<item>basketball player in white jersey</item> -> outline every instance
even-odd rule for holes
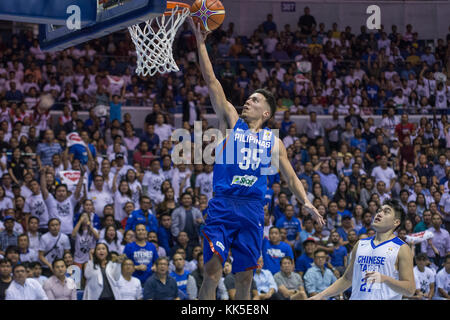
[[[377,211],[371,227],[376,230],[375,236],[359,240],[352,250],[352,259],[342,277],[325,290],[309,299],[314,300],[328,299],[337,295],[352,287],[352,292],[350,300],[400,300],[404,296],[412,296],[415,292],[415,285],[413,269],[413,259],[411,251],[408,245],[394,235],[394,231],[400,226],[403,220],[404,213],[395,201],[389,200]]]

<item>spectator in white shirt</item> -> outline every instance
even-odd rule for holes
[[[435,271],[427,266],[429,262],[427,255],[424,253],[420,253],[415,257],[416,265],[413,269],[416,286],[416,291],[414,295],[409,299],[426,300],[430,300],[433,298],[435,291],[435,278],[436,274]]]
[[[122,264],[121,269],[122,273],[117,284],[117,286],[120,292],[120,300],[142,300],[143,296],[142,288],[140,280],[132,276],[135,270],[134,262],[130,259],[125,259]]]
[[[171,136],[172,132],[172,130],[171,126],[165,123],[164,122],[164,115],[160,112],[156,117],[156,122],[154,126],[155,130],[155,134],[157,134],[160,140],[160,146],[162,146],[162,142],[165,140],[169,140]]]
[[[6,291],[6,295],[5,300],[48,300],[48,298],[40,283],[36,280],[31,278],[27,278],[26,269],[23,265],[17,264],[19,265],[14,266],[13,271],[14,279],[11,283],[9,287]]]
[[[373,169],[371,174],[375,179],[376,183],[381,180],[385,183],[386,187],[387,187],[386,192],[390,192],[390,191],[393,187],[396,181],[396,177],[395,173],[393,169],[387,166],[387,157],[383,154],[380,159],[380,164]]]
[[[436,278],[436,290],[435,294],[434,299],[441,300],[450,300],[450,254],[447,254],[445,258],[444,264],[444,268],[443,268],[437,273]]]

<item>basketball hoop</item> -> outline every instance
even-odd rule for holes
[[[138,24],[128,27],[131,37],[136,48],[137,58],[137,63],[136,74],[143,76],[153,76],[156,72],[164,73],[180,71],[174,60],[172,50],[173,42],[178,29],[183,23],[190,13],[190,6],[184,3],[167,1],[167,10],[163,15],[152,18],[141,24]]]

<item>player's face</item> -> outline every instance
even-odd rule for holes
[[[259,93],[253,93],[247,100],[244,105],[244,107],[241,115],[244,120],[255,120],[262,119],[267,120],[270,116],[270,111],[268,111],[267,103],[264,96]]]
[[[385,232],[396,227],[400,223],[399,219],[395,218],[395,213],[393,208],[387,205],[383,205],[380,210],[378,210],[376,214],[372,223],[372,227],[378,232]]]

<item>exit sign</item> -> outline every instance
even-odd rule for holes
[[[281,11],[284,12],[295,12],[296,10],[296,3],[294,2],[281,2]]]

